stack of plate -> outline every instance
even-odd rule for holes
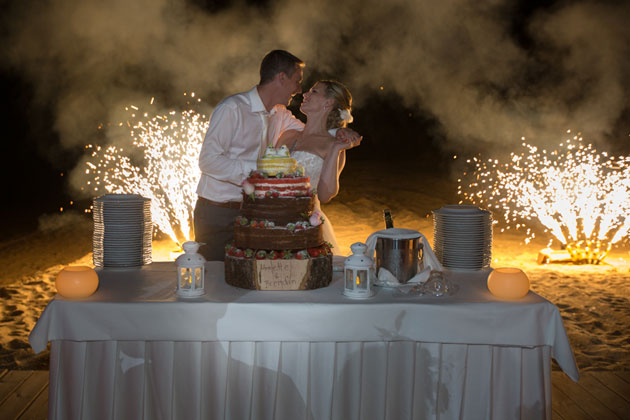
[[[492,240],[492,216],[490,212],[471,205],[448,205],[433,211],[434,221],[434,252],[441,263],[444,267],[455,270],[479,270],[489,267],[491,262]]]
[[[93,203],[94,230],[93,237],[93,262],[96,267],[133,267],[151,263],[152,239],[151,200],[136,194],[107,194],[95,199]]]

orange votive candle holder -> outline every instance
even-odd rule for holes
[[[487,284],[488,289],[493,295],[502,299],[511,300],[517,300],[527,295],[529,288],[529,280],[526,274],[521,269],[515,268],[504,267],[502,268],[494,268],[488,277]]]
[[[82,298],[90,296],[97,290],[99,282],[98,276],[93,268],[86,266],[67,266],[59,272],[56,278],[56,284],[57,292],[64,297],[69,298]]]

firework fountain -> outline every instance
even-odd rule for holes
[[[483,160],[477,157],[468,160],[474,170],[465,173],[463,179],[459,179],[458,193],[463,197],[461,202],[468,201],[502,214],[508,229],[512,227],[526,231],[526,243],[535,237],[536,220],[558,241],[575,263],[599,263],[606,255],[613,244],[626,239],[630,230],[630,157],[614,156],[599,152],[590,144],[585,144],[579,134],[559,144],[559,148],[551,151],[542,150],[523,141],[522,146],[527,150],[521,154],[512,153],[508,162],[502,163],[496,159]]]
[[[194,108],[202,101],[193,94],[186,94],[188,109],[181,111],[172,110],[164,113],[156,112],[153,97],[145,110],[133,104],[125,108],[129,116],[127,121],[119,122],[117,126],[129,128],[130,147],[87,145],[90,156],[86,163],[85,174],[89,176],[83,189],[95,195],[110,193],[138,194],[151,199],[151,207],[152,219],[157,228],[178,243],[182,243],[192,238],[192,217],[196,196],[195,191],[199,177],[198,157],[208,122],[208,117]]]

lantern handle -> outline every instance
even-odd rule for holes
[[[350,246],[352,253],[356,255],[365,254],[367,250],[367,245],[363,243],[359,242],[355,242],[357,243],[354,243]]]
[[[201,243],[193,241],[187,241],[182,244],[182,247],[185,253],[197,253],[198,250],[201,245],[205,245],[205,243]]]

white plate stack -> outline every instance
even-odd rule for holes
[[[448,205],[433,211],[434,223],[434,252],[443,266],[450,269],[466,271],[471,270],[481,270],[489,267],[491,262],[492,242],[492,215],[489,211],[470,205]]]
[[[93,262],[96,267],[136,267],[151,263],[152,239],[151,200],[136,194],[107,194],[94,199],[93,206],[94,229],[93,236]]]

